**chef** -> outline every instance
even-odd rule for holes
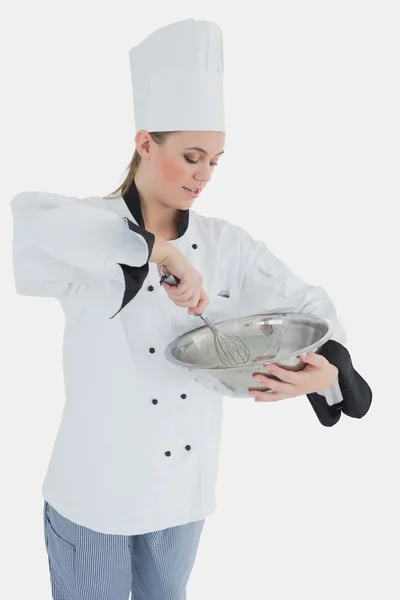
[[[65,315],[64,360],[65,406],[43,487],[45,535],[54,598],[97,600],[126,599],[132,589],[133,600],[184,599],[187,581],[194,561],[204,521],[213,511],[222,419],[222,396],[201,386],[189,371],[167,362],[163,352],[168,344],[180,334],[200,326],[196,314],[207,308],[209,318],[219,320],[260,313],[303,312],[334,321],[337,328],[334,337],[324,344],[319,354],[310,353],[302,358],[307,365],[303,372],[291,373],[269,364],[274,380],[262,374],[260,383],[271,387],[271,392],[249,392],[249,399],[265,402],[306,395],[322,426],[333,426],[343,414],[361,419],[369,409],[373,393],[353,365],[335,309],[325,290],[302,281],[260,241],[254,240],[245,230],[222,219],[201,216],[191,209],[224,152],[223,53],[221,30],[215,23],[188,19],[159,28],[129,52],[136,130],[136,150],[125,181],[112,195],[79,198],[41,191],[22,191],[11,200],[14,223],[13,255],[16,291],[25,295],[57,298]],[[160,263],[182,280],[176,288],[160,282]]]

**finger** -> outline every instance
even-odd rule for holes
[[[276,380],[263,375],[256,375],[254,378],[255,381],[269,388],[274,392],[283,393],[290,393],[292,390],[292,386],[288,383]],[[267,393],[265,392],[256,392],[259,393]]]
[[[257,402],[264,402],[262,403],[271,402],[275,402],[286,397],[288,397],[283,394],[281,394],[277,392],[251,392],[250,395],[254,397],[254,401]]]
[[[180,299],[184,301],[194,294],[195,290],[194,286],[188,287],[186,283],[185,285],[183,284],[179,286],[170,286],[167,290],[169,297],[175,299]]]
[[[200,297],[200,291],[197,291],[190,299],[190,304],[188,310],[188,314],[193,314],[196,310],[198,306]]]
[[[269,382],[269,378],[265,375],[264,375],[257,373],[253,375],[253,378],[254,382],[255,382],[266,387],[268,387]]]
[[[327,360],[323,355],[312,352],[306,352],[308,353],[301,354],[298,358],[304,362],[316,367],[319,367],[323,365]]]
[[[206,307],[209,303],[209,299],[207,295],[204,290],[204,289],[201,290],[200,299],[198,305],[193,309],[191,309],[190,314],[202,314],[205,310]]]
[[[168,289],[166,289],[168,295],[171,300],[175,302],[177,301],[182,302],[187,302],[194,294],[195,293],[195,289],[191,288],[186,289],[182,291],[183,290],[178,290],[172,286]]]
[[[188,302],[173,301],[175,305],[181,308],[188,308],[189,304]]]
[[[192,283],[191,285],[184,281],[180,281],[177,285],[171,285],[164,280],[161,285],[167,291],[169,295],[173,294],[175,296],[181,296],[187,292],[188,290],[192,290],[192,294],[196,291],[196,286]]]
[[[179,285],[181,286],[178,291],[178,286],[169,285],[168,283],[164,282],[160,285],[163,287],[170,298],[174,297],[178,297],[182,295],[182,294],[185,289],[182,283]]]
[[[267,364],[262,366],[266,371],[279,378],[281,381],[295,385],[299,382],[299,372],[296,372],[285,369],[275,364]]]
[[[174,296],[170,296],[171,299],[184,303],[188,305],[191,301],[194,295],[194,291],[191,289],[186,292],[180,295]]]
[[[195,302],[189,299],[188,301],[182,302],[178,301],[178,300],[173,303],[180,307],[187,308],[188,308],[188,314],[190,310],[195,310],[195,308],[193,308],[194,303]]]
[[[255,402],[262,403],[268,403],[266,402],[272,403],[285,399],[290,398],[291,396],[275,393],[271,393],[260,396],[257,395],[254,399]]]
[[[192,294],[187,300],[181,299],[174,300],[174,303],[179,306],[183,307],[188,308],[188,312],[196,308],[198,304],[199,300],[200,292],[198,291]]]
[[[197,289],[195,291],[190,299],[190,300],[194,302],[194,307],[198,307],[197,306],[200,300],[201,294],[201,290]]]

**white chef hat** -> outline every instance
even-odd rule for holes
[[[225,131],[223,99],[223,54],[222,31],[214,22],[187,19],[159,28],[130,50],[129,55],[132,81],[136,132],[142,129],[150,132],[157,131],[185,131],[196,130]]]

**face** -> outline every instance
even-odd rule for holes
[[[210,180],[224,150],[225,133],[213,131],[187,131],[170,134],[162,145],[157,145],[151,138],[147,132],[138,132],[136,140],[139,147],[141,138],[144,146],[140,147],[143,165],[146,172],[146,178],[151,184],[152,193],[168,205],[178,209],[186,209],[190,207]],[[190,192],[187,187],[195,191]]]

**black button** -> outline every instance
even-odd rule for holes
[[[152,399],[152,403],[155,405],[159,404],[158,403],[158,400],[156,399]]]
[[[192,244],[192,248],[195,249],[199,248],[198,247],[197,244]]]
[[[191,446],[190,445],[186,445],[185,448],[188,452],[189,451],[191,450]]]
[[[151,285],[149,286],[147,287],[149,288],[147,288],[149,292],[150,292],[154,291],[154,287]]]
[[[166,451],[165,454],[167,457],[171,456],[171,452],[170,451]]]
[[[155,347],[154,349],[153,347],[149,349],[149,352],[152,354],[156,353],[155,352]]]
[[[183,399],[186,399],[187,397],[187,395],[186,394],[182,394],[180,397]]]

